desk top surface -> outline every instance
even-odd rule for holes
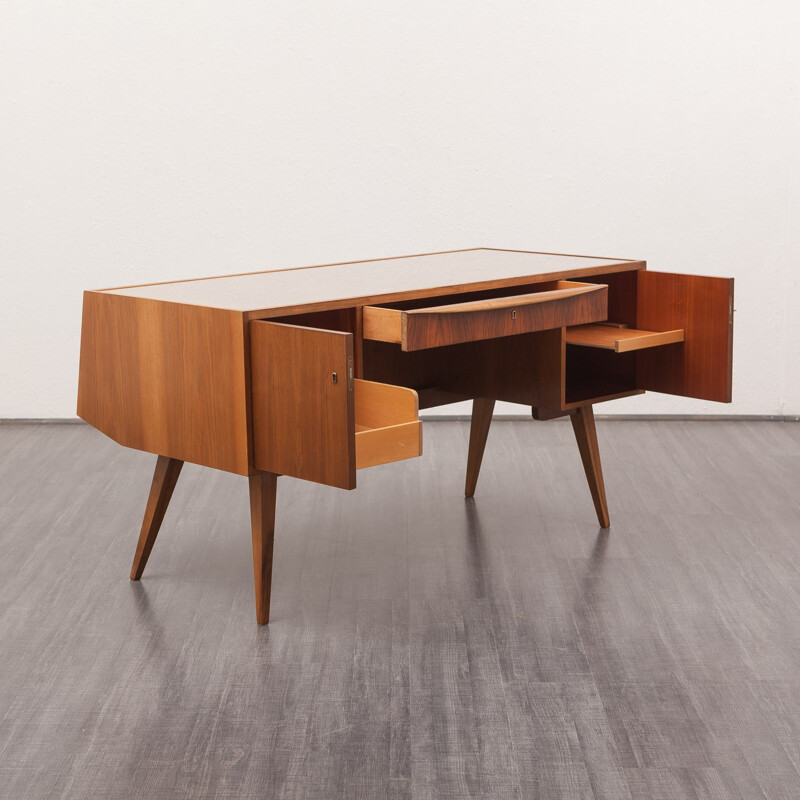
[[[251,317],[280,311],[286,314],[382,302],[392,302],[416,297],[494,288],[567,277],[578,277],[644,268],[644,262],[631,259],[619,259],[481,248],[474,249],[260,272],[106,289],[101,291],[120,295],[237,311]]]

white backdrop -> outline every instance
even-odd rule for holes
[[[727,406],[652,395],[599,407],[599,412],[800,414],[800,228],[800,47],[800,4],[793,0],[531,2],[314,2],[115,0],[8,0],[0,5],[0,418],[74,417],[82,289],[472,246],[490,246],[647,259],[650,268],[736,277],[735,403]]]

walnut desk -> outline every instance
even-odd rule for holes
[[[141,578],[184,461],[249,476],[257,622],[269,622],[277,477],[285,475],[345,489],[356,488],[356,470],[422,454],[420,409],[470,399],[474,400],[466,473],[466,496],[474,494],[494,404],[498,400],[528,405],[537,420],[570,415],[600,525],[609,525],[592,404],[651,391],[724,402],[731,400],[733,280],[647,271],[643,261],[492,249],[475,249],[90,291],[84,295],[78,400],[78,415],[120,444],[158,455],[131,573],[133,580]]]

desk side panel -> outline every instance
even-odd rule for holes
[[[248,362],[244,319],[242,313],[97,292],[85,292],[84,298],[77,415],[122,445],[165,456],[245,475],[251,472],[247,377]]]

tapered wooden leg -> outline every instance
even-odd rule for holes
[[[606,528],[610,526],[608,511],[593,410],[591,405],[585,405],[577,408],[571,415],[572,424],[600,526]]]
[[[465,496],[470,497],[474,496],[491,421],[495,403],[495,399],[475,398],[473,402],[465,488]]]
[[[159,531],[184,462],[179,460],[162,456],[158,456],[136,551],[130,575],[131,580],[139,580],[142,576],[151,551]]]
[[[256,615],[258,624],[265,624],[269,623],[276,501],[277,475],[269,472],[259,472],[249,477],[249,485],[256,606]]]

